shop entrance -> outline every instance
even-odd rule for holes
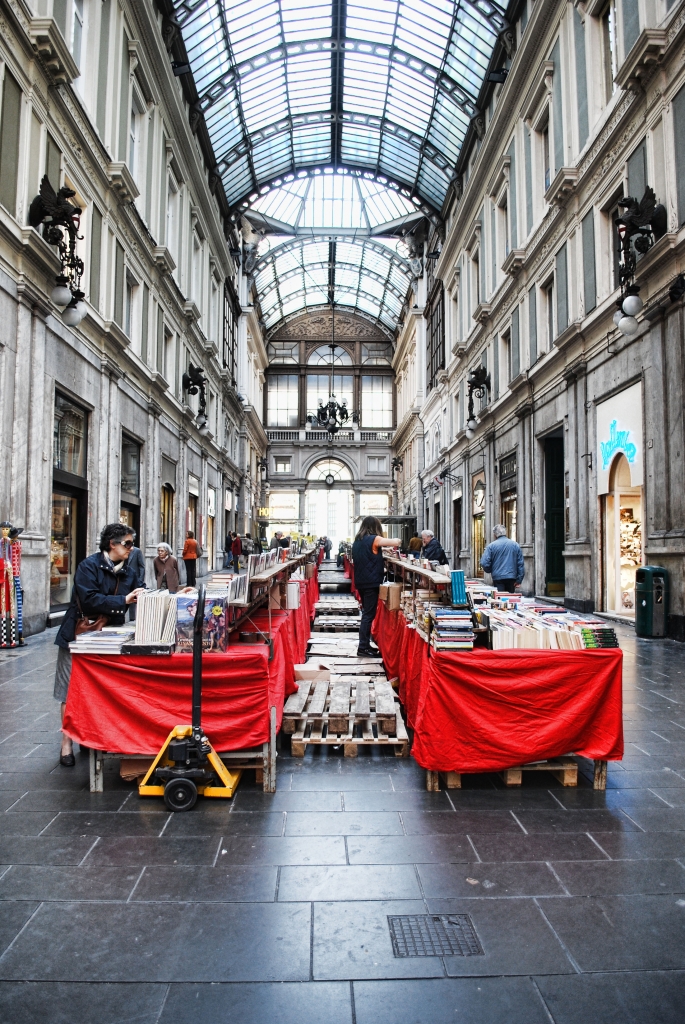
[[[563,596],[565,592],[565,565],[563,553],[565,538],[564,482],[564,456],[563,437],[547,437],[544,442],[545,466],[545,512],[546,594],[550,596]]]
[[[635,613],[635,576],[637,568],[643,564],[643,544],[642,531],[643,509],[642,486],[632,487],[630,467],[625,456],[621,454],[614,459],[611,467],[609,481],[610,492],[603,496],[604,548],[604,608],[633,618]]]
[[[458,560],[461,548],[461,531],[462,509],[462,498],[453,499],[453,562],[456,568],[459,564]]]
[[[310,469],[307,475],[308,481],[305,502],[306,514],[305,531],[317,537],[326,536],[330,538],[336,551],[340,540],[352,539],[355,531],[353,521],[354,509],[353,505],[352,474],[348,466],[338,459],[326,458],[315,463]]]

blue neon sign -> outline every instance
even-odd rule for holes
[[[607,469],[611,461],[614,454],[618,451],[622,451],[630,464],[634,462],[637,452],[637,446],[628,440],[630,432],[629,430],[617,430],[617,421],[613,420],[610,426],[610,432],[608,441],[600,442],[600,446],[602,458],[603,469]]]

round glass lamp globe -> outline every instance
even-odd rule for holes
[[[77,306],[69,304],[62,314],[62,318],[65,324],[69,326],[74,327],[78,325],[82,318]]]
[[[643,309],[643,303],[641,299],[638,295],[632,294],[626,297],[622,305],[623,312],[630,317],[634,317]]]
[[[617,310],[613,316],[613,320],[614,324],[618,327],[620,321],[624,315],[621,310]]]
[[[469,427],[465,430],[465,435],[468,440],[472,439],[474,435],[474,431]]]
[[[66,306],[70,303],[72,296],[70,289],[64,284],[57,284],[53,289],[51,293],[51,299],[54,304],[58,306]]]
[[[632,316],[623,316],[620,320],[618,324],[619,331],[623,334],[630,337],[634,336],[637,332],[639,328],[638,321]]]

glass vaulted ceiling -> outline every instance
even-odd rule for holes
[[[391,221],[416,210],[434,216],[442,210],[468,126],[477,111],[477,100],[497,38],[505,25],[503,8],[493,0],[179,0],[174,4],[228,201],[236,212],[256,207],[296,233],[313,217],[312,229],[344,230],[357,217],[360,233],[373,233],[363,220],[376,219],[376,229],[386,222],[368,214],[375,202],[362,190],[375,182],[386,190]],[[302,182],[332,175],[358,181],[352,212],[343,201],[337,224],[320,224],[314,194],[297,192]],[[311,305],[305,279],[300,290],[301,308]],[[335,214],[335,186],[323,185],[332,200],[329,209]],[[386,324],[389,308],[377,308],[375,316]],[[357,265],[357,279],[361,283],[363,267]],[[360,287],[345,294],[365,294]]]

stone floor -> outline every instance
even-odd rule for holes
[[[682,1024],[685,993],[685,647],[671,642],[638,641],[621,625],[625,662],[626,759],[611,766],[607,794],[528,779],[520,791],[504,791],[495,776],[472,777],[463,791],[426,793],[423,773],[412,760],[280,755],[277,794],[265,795],[244,778],[232,804],[207,800],[190,813],[168,814],[161,800],[141,800],[131,786],[108,773],[105,794],[89,795],[87,758],[68,770],[57,765],[59,719],[52,692],[54,630],[32,639],[26,649],[0,655],[0,1023],[185,1024],[191,1020],[248,1024],[591,1024]],[[394,958],[389,935],[389,914],[470,914],[485,955]]]

